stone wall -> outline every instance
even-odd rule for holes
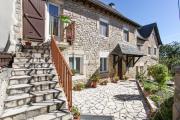
[[[11,69],[7,68],[2,68],[4,69],[0,69],[0,115],[1,115],[4,105],[4,100],[6,96],[6,92],[8,84],[9,79],[11,74]]]
[[[173,120],[180,120],[180,66],[176,67],[176,68],[175,72],[176,70],[175,81],[175,93],[174,97],[173,112]]]
[[[99,71],[100,61],[100,53],[103,52],[107,52],[110,54],[111,52],[119,42],[123,41],[123,27],[125,27],[129,29],[129,39],[130,37],[129,44],[131,44],[136,45],[137,41],[136,37],[136,30],[137,28],[117,18],[112,17],[102,13],[101,12],[87,6],[83,5],[83,3],[79,2],[74,2],[70,0],[65,0],[64,3],[63,14],[71,17],[72,20],[76,22],[75,40],[73,45],[69,47],[70,48],[64,50],[64,54],[68,62],[68,59],[69,55],[79,56],[80,55],[84,58],[83,63],[84,70],[83,74],[88,78],[91,75],[96,71]],[[109,37],[104,37],[100,35],[99,31],[99,21],[101,18],[106,20],[109,21]],[[126,74],[133,78],[135,77],[136,67],[133,67],[129,68]],[[150,64],[154,64],[158,62],[157,61],[153,61],[150,56],[146,56],[141,59],[141,63],[146,61],[148,60]],[[109,56],[109,70],[111,69],[112,65],[112,60]],[[147,49],[147,45],[150,43],[154,44],[151,40],[145,43],[144,48]],[[108,71],[106,74],[108,75]]]

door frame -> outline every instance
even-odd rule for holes
[[[123,78],[123,74],[122,65],[122,59],[123,61],[122,57],[119,57],[118,55],[118,75],[120,80],[124,79]]]
[[[60,16],[61,12],[61,8],[60,4],[55,3],[51,2],[46,2],[46,6],[45,10],[46,8],[45,13],[45,19],[46,17],[45,24],[45,41],[50,41],[51,37],[51,35],[49,33],[49,6],[50,4],[55,6],[58,7],[58,16]],[[59,19],[58,28],[58,36],[56,37],[60,37],[61,35],[61,30],[60,26],[61,24]]]

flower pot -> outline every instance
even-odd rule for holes
[[[74,116],[73,119],[76,120],[80,120],[80,116]]]
[[[112,83],[117,83],[117,81],[115,80],[113,80]]]
[[[31,46],[31,42],[30,41],[26,41],[25,44],[27,46]]]
[[[91,83],[91,87],[94,88],[98,87],[97,86],[97,82],[93,81]]]

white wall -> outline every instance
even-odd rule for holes
[[[5,47],[8,40],[11,29],[13,22],[13,17],[12,19],[13,13],[13,8],[14,0],[1,0],[0,9],[0,52]]]

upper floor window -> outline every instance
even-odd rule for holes
[[[59,7],[53,4],[49,4],[49,34],[51,35],[52,34],[58,36],[59,32],[58,30],[59,26]]]
[[[100,34],[106,37],[108,37],[109,33],[109,26],[108,21],[106,22],[105,20],[101,20],[100,18]]]
[[[139,51],[141,51],[142,47],[143,46],[138,44],[137,46]]]
[[[148,47],[148,54],[151,55],[151,47]]]
[[[157,49],[155,47],[154,49],[154,55],[158,54],[157,53]]]
[[[123,30],[123,36],[125,41],[129,42],[129,31],[127,30]]]
[[[101,58],[100,59],[100,72],[107,72],[108,70],[108,65],[107,58],[103,57]]]

